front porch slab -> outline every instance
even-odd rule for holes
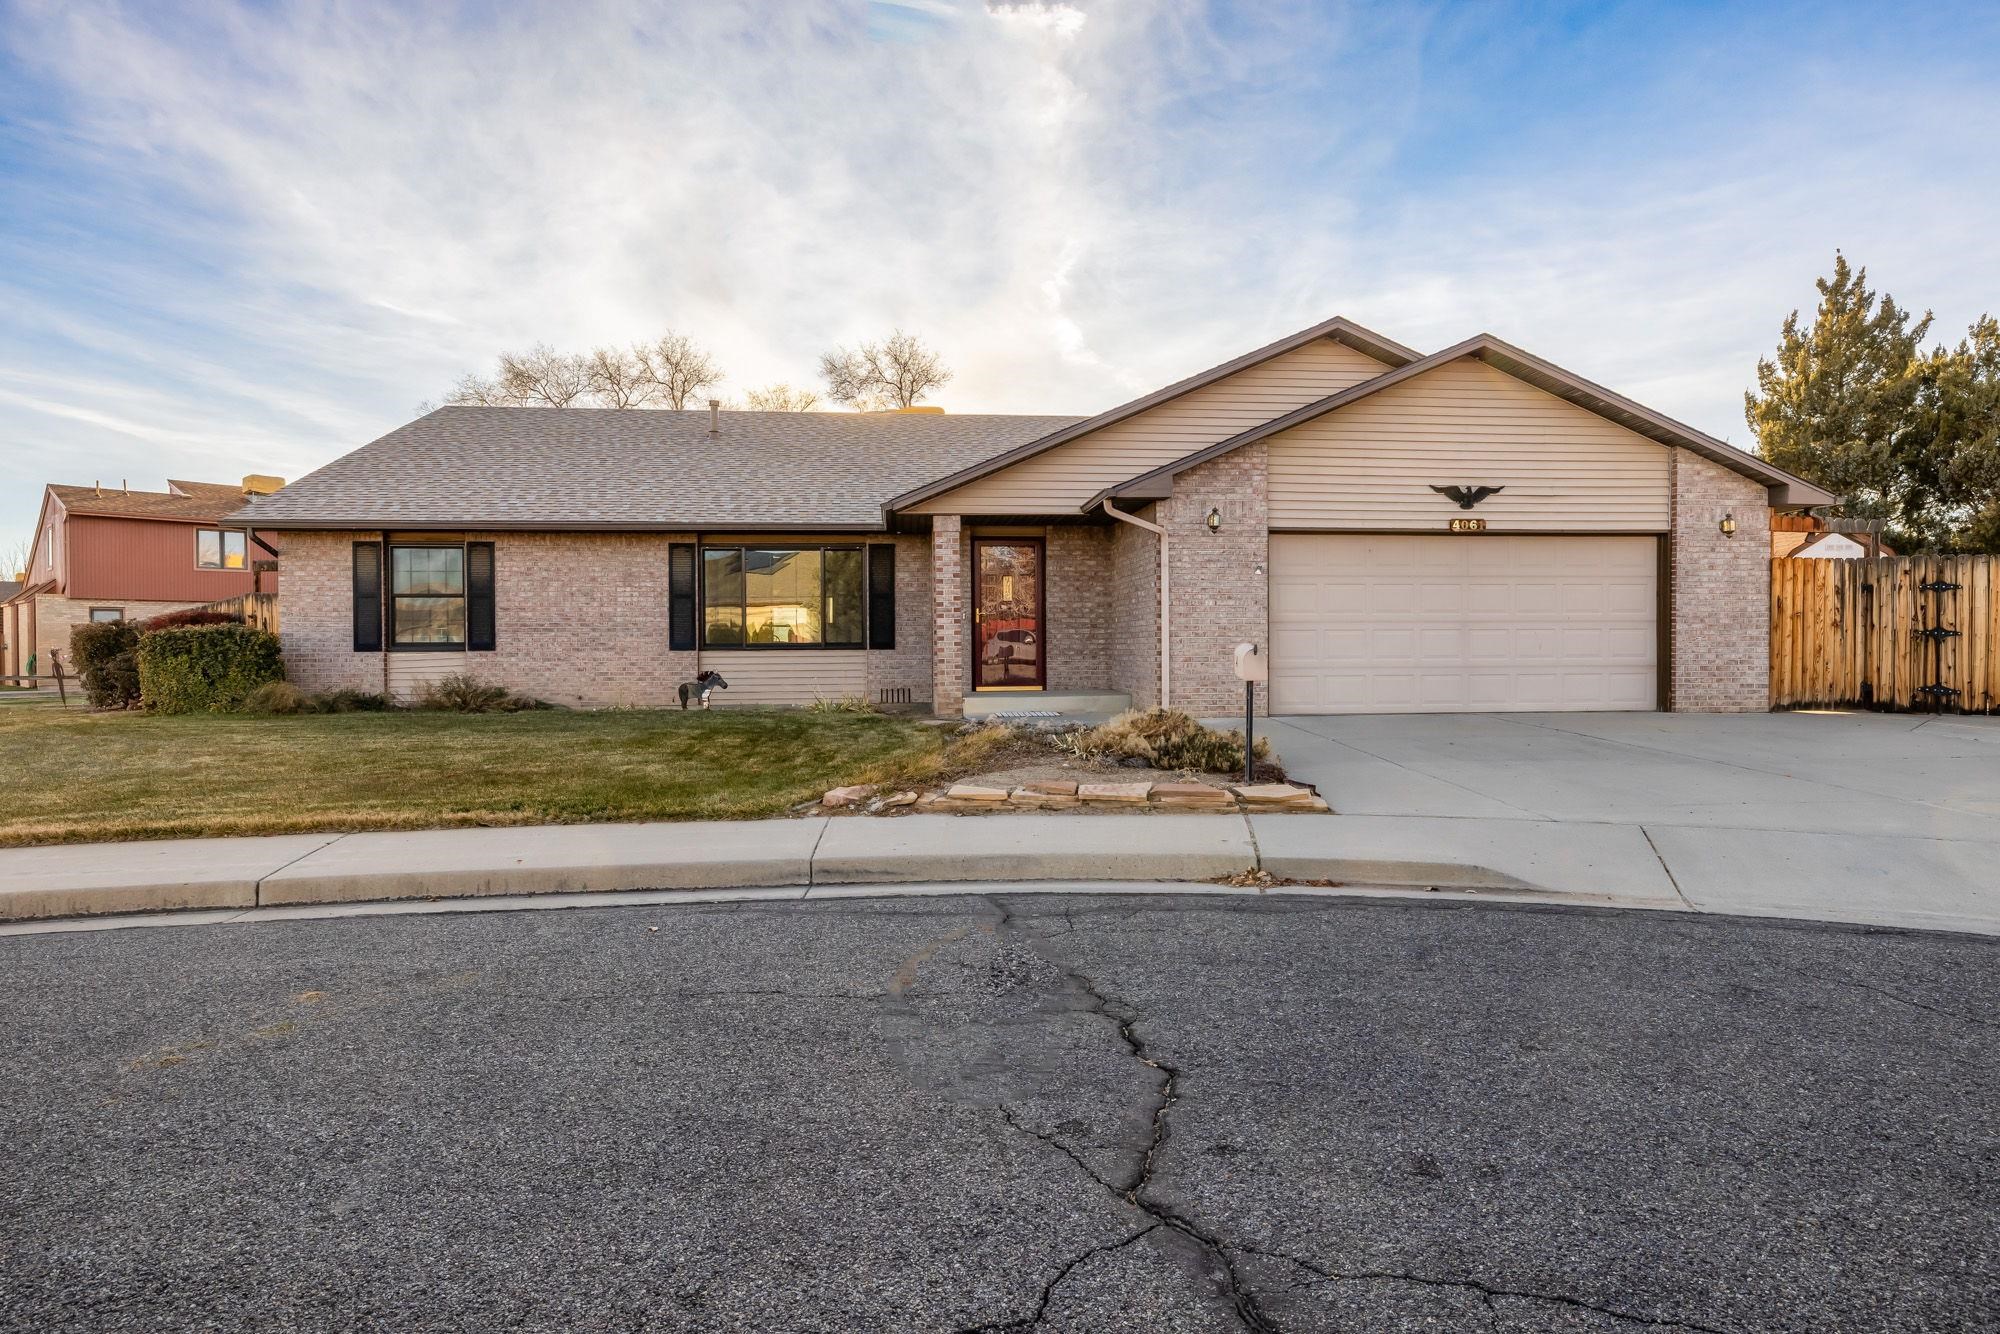
[[[963,703],[963,715],[968,718],[983,718],[1013,714],[1086,718],[1109,717],[1132,707],[1129,694],[1108,691],[976,691],[966,694]]]

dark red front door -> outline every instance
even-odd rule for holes
[[[1035,539],[974,539],[974,644],[973,683],[975,689],[1038,689],[1046,685],[1042,543]]]

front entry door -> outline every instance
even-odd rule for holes
[[[974,575],[974,689],[1041,689],[1046,684],[1042,542],[1034,539],[973,539]]]

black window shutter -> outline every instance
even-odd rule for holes
[[[466,587],[467,651],[493,651],[496,645],[495,580],[495,547],[493,542],[468,542],[466,546]]]
[[[895,558],[896,548],[894,544],[871,544],[868,548],[868,648],[876,650],[891,650],[895,648]]]
[[[381,542],[354,542],[352,546],[353,634],[353,650],[357,652],[381,651],[383,618]]]
[[[669,649],[676,652],[690,652],[696,650],[696,546],[686,543],[672,543],[669,548]]]

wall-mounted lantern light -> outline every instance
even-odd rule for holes
[[[1733,512],[1726,512],[1719,524],[1719,529],[1725,537],[1733,537],[1737,530],[1737,523],[1733,516]]]
[[[1212,507],[1208,513],[1205,522],[1208,529],[1211,533],[1219,532],[1222,522],[1222,518],[1219,507]]]

